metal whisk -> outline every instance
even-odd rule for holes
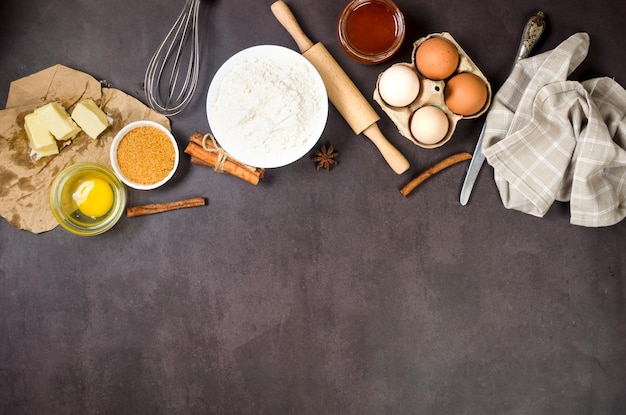
[[[190,101],[195,91],[199,75],[199,56],[198,13],[201,0],[186,0],[185,6],[167,35],[152,57],[147,68],[144,81],[146,97],[150,107],[156,111],[168,116],[177,114],[185,108]]]

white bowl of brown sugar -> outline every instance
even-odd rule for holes
[[[144,120],[130,123],[121,129],[111,143],[110,158],[113,169],[123,183],[130,187],[141,190],[151,190],[163,185],[174,175],[179,162],[179,150],[175,139],[169,130],[156,122]]]

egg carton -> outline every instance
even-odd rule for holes
[[[427,148],[436,148],[441,146],[451,139],[459,120],[477,118],[486,112],[490,105],[492,96],[491,86],[487,79],[467,54],[448,32],[442,32],[428,35],[417,40],[414,44],[411,63],[398,63],[409,67],[416,72],[420,81],[420,90],[416,99],[406,107],[394,107],[387,104],[380,96],[378,85],[382,72],[378,77],[373,97],[382,109],[395,124],[401,135],[420,147]],[[470,116],[462,116],[451,111],[445,104],[444,95],[446,80],[432,80],[424,77],[417,70],[415,59],[417,48],[425,41],[433,37],[442,37],[452,42],[457,48],[459,55],[459,63],[456,70],[448,79],[461,72],[469,72],[481,78],[487,87],[487,100],[483,108],[478,112]],[[442,140],[433,144],[422,143],[415,139],[410,130],[410,122],[414,111],[426,105],[432,105],[441,109],[447,115],[449,122],[448,132]]]

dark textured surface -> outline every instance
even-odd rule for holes
[[[59,228],[38,236],[17,229],[0,219],[0,414],[626,414],[626,222],[602,230],[569,226],[568,204],[556,204],[542,220],[502,208],[489,165],[483,168],[468,207],[457,202],[466,163],[432,177],[406,200],[398,191],[416,172],[457,151],[472,151],[483,119],[462,121],[451,142],[436,150],[422,150],[402,138],[384,115],[378,125],[412,163],[410,171],[399,177],[389,169],[368,139],[355,137],[333,108],[322,141],[332,142],[341,153],[339,166],[330,172],[316,171],[308,156],[289,166],[269,171],[259,187],[183,162],[173,182],[158,191],[129,193],[134,204],[207,196],[209,206],[120,221],[112,231],[94,238],[78,238]],[[59,63],[90,73],[143,100],[141,85],[147,60],[182,7],[183,1],[4,0],[0,5],[0,102],[5,102],[10,81]],[[450,31],[497,89],[509,72],[525,20],[539,8],[548,14],[549,28],[538,50],[549,50],[578,30],[591,34],[590,56],[574,74],[576,80],[605,75],[626,84],[626,5],[622,0],[498,1],[427,1],[397,0],[408,21],[407,42],[392,62],[410,60],[411,41],[432,32]],[[208,131],[203,100],[212,75],[229,56],[256,43],[296,47],[269,10],[271,0],[205,1],[202,6],[202,79],[195,100],[185,112],[170,121],[182,148],[193,131]],[[387,66],[364,66],[350,61],[335,42],[334,25],[344,2],[332,0],[289,1],[305,32],[315,41],[323,41],[361,90],[370,96],[377,74]]]

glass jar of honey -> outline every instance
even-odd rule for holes
[[[401,47],[405,34],[405,22],[404,15],[392,0],[352,0],[344,8],[339,18],[337,32],[339,41],[346,54],[357,61],[366,64],[376,64],[389,59]]]

